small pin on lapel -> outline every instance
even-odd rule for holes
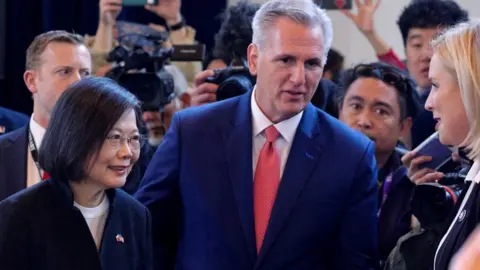
[[[123,245],[124,241],[124,237],[120,234],[118,234],[117,233],[116,238],[117,243],[122,243]]]

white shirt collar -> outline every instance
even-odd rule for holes
[[[474,163],[468,172],[466,177],[465,180],[466,181],[472,181],[479,185],[480,181],[480,159],[475,159]]]
[[[251,99],[251,105],[253,128],[253,133],[254,137],[262,133],[265,129],[273,124],[265,115],[261,110],[258,105],[256,101],[255,96],[256,86],[252,92]],[[303,114],[303,110],[301,112],[290,118],[278,123],[274,125],[284,139],[289,143],[293,141],[296,131]]]
[[[36,122],[33,119],[33,113],[32,116],[30,119],[29,127],[31,132],[37,148],[39,149],[45,133],[45,129]]]

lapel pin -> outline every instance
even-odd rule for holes
[[[116,238],[117,243],[122,243],[123,245],[124,241],[124,237],[120,234],[118,234],[117,233]]]

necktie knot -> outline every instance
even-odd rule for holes
[[[278,138],[279,134],[278,130],[274,127],[276,126],[271,125],[265,129],[265,133],[267,142],[276,142],[274,141]]]

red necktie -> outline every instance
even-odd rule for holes
[[[265,233],[268,225],[272,208],[275,200],[280,178],[280,158],[275,146],[275,141],[280,134],[274,126],[270,126],[265,131],[266,141],[260,153],[255,172],[254,183],[254,209],[255,227],[257,252],[259,252],[263,242]]]
[[[49,178],[49,174],[47,172],[43,171],[42,178],[42,180],[45,180]]]

